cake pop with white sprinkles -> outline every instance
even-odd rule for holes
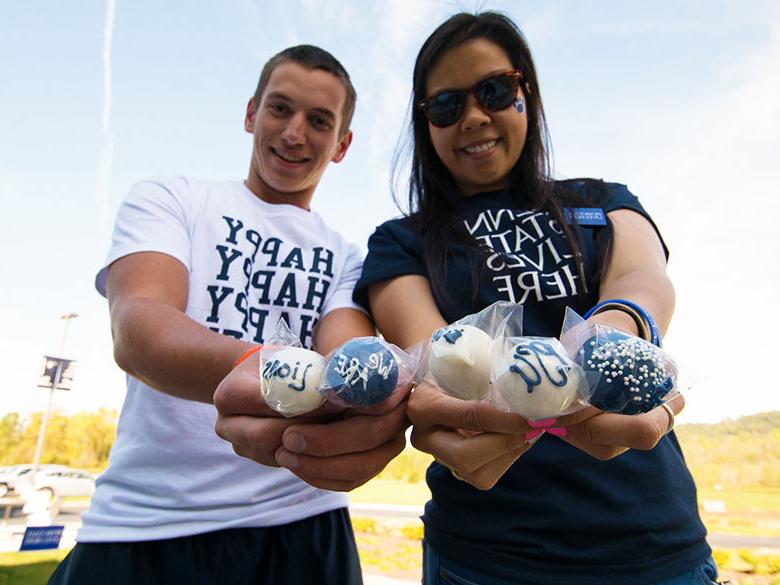
[[[393,354],[382,341],[374,337],[354,338],[341,346],[333,353],[327,365],[320,390],[335,397],[336,401],[351,406],[370,406],[380,403],[391,395],[397,386],[399,371],[398,364]]]
[[[660,348],[640,338],[610,329],[600,331],[586,342],[579,352],[580,361],[585,371],[595,374],[592,378],[598,380],[593,387],[589,402],[601,410],[626,414],[637,414],[647,412],[663,403],[674,386],[674,371],[667,357]]]

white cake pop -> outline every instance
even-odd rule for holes
[[[431,337],[428,358],[429,369],[439,386],[452,396],[465,400],[479,400],[487,394],[490,381],[490,348],[492,340],[489,335],[477,327],[466,325],[452,325],[436,330]]]
[[[491,357],[493,368],[493,386],[511,411],[532,420],[553,418],[565,411],[576,399],[584,383],[584,376],[581,368],[568,357],[562,345],[556,338],[517,338],[494,344]]]
[[[326,361],[320,354],[306,349],[294,347],[287,347],[271,353],[260,362],[261,394],[269,406],[285,416],[295,416],[309,412],[324,404],[325,398],[317,389],[322,377]]]

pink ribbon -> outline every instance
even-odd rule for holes
[[[548,418],[550,419],[528,420],[528,425],[535,429],[525,434],[525,440],[530,441],[538,437],[547,432],[555,436],[562,437],[567,436],[567,429],[562,426],[555,426],[557,422],[555,418]]]

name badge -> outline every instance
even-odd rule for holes
[[[565,217],[570,224],[573,217],[577,224],[584,226],[606,226],[607,224],[606,216],[602,208],[565,208],[564,213]]]

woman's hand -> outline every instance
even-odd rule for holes
[[[534,431],[520,415],[501,412],[489,404],[462,400],[448,396],[429,384],[423,383],[415,388],[409,400],[408,415],[413,425],[411,440],[416,449],[432,454],[438,462],[450,469],[454,476],[481,490],[491,489],[509,468],[531,445],[525,438],[525,434]]]
[[[645,450],[653,449],[664,436],[670,431],[674,424],[673,415],[677,415],[683,409],[685,402],[681,394],[665,404],[672,412],[671,414],[663,405],[643,414],[631,415],[604,413],[593,407],[559,418],[557,423],[566,427],[567,433],[563,440],[600,460],[605,461],[616,457],[630,449]]]

